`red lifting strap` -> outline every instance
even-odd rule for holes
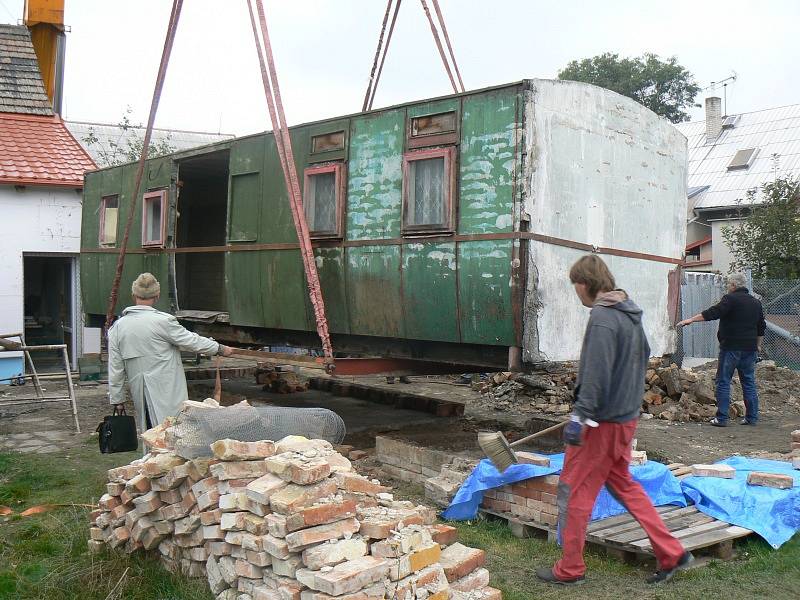
[[[274,135],[289,198],[294,223],[300,247],[311,302],[313,307],[317,330],[320,337],[325,358],[332,361],[333,355],[325,312],[323,298],[303,205],[288,128],[285,118],[262,0],[255,0],[264,47],[263,55],[252,4],[253,0],[248,0],[249,13],[261,70],[263,84]],[[264,61],[266,55],[266,66]]]

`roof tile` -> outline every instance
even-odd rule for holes
[[[82,187],[84,172],[96,169],[96,165],[58,117],[4,113],[0,112],[0,183],[15,183],[33,185],[37,183]]]

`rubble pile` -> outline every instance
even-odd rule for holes
[[[264,391],[282,394],[286,394],[306,391],[309,385],[307,381],[302,380],[295,372],[284,367],[259,362],[257,367],[255,376],[257,384],[262,385]]]
[[[558,415],[570,414],[573,400],[577,367],[574,363],[560,363],[534,374],[504,372],[492,374],[487,380],[473,384],[473,388],[483,394],[485,400],[497,410],[507,410],[511,409]]]
[[[349,460],[334,450],[329,442],[290,436],[279,441],[244,442],[226,439],[211,444],[212,456],[185,460],[166,448],[108,472],[107,492],[100,500],[100,509],[92,515],[89,546],[94,552],[107,547],[127,552],[148,551],[157,553],[166,569],[193,577],[206,577],[217,600],[367,600],[371,598],[446,600],[499,600],[502,593],[490,586],[483,551],[457,544],[455,528],[437,523],[433,509],[394,499],[389,489],[354,472]]]
[[[705,421],[716,415],[715,382],[716,362],[693,369],[679,367],[675,365],[663,366],[661,359],[652,359],[647,371],[642,406],[642,418],[657,418],[676,422]],[[564,415],[571,412],[574,399],[575,365],[565,366],[563,372],[527,374],[499,373],[474,387],[483,393],[484,400],[497,410],[513,410],[522,412]],[[787,368],[776,366],[773,361],[763,361],[756,366],[756,376],[761,413],[800,411],[800,373]],[[744,417],[745,407],[737,374],[731,385],[730,418]]]

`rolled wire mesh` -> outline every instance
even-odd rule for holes
[[[243,441],[278,440],[289,435],[299,435],[311,439],[322,439],[334,444],[342,443],[346,433],[345,425],[340,416],[330,410],[322,408],[310,408],[237,406],[222,409],[194,407],[185,409],[177,419],[171,431],[171,435],[176,454],[187,459],[210,455],[210,444],[221,439],[232,439]]]

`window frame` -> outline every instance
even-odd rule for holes
[[[142,197],[142,225],[141,246],[144,248],[164,248],[166,239],[166,222],[167,192],[166,188],[158,190],[152,190],[144,193]],[[161,203],[161,223],[160,240],[155,240],[145,241],[148,222],[148,204],[157,198]]]
[[[401,232],[404,236],[417,236],[429,234],[453,234],[455,230],[457,203],[456,192],[456,146],[429,148],[418,150],[409,151],[403,154]],[[411,162],[444,157],[443,192],[444,196],[443,201],[445,222],[437,224],[409,225],[405,221],[409,212],[409,194],[411,183]]]
[[[119,194],[111,194],[101,197],[100,210],[98,237],[98,243],[99,247],[107,247],[111,248],[116,247],[117,243],[119,224],[119,208],[120,210]],[[115,229],[114,238],[113,242],[105,240],[104,236],[105,232],[105,221],[107,206],[107,201],[112,199],[116,199],[117,203],[117,226]]]
[[[423,114],[413,115],[408,115],[406,126],[406,146],[408,150],[414,149],[448,145],[454,145],[458,144],[460,135],[460,112],[456,109],[451,110],[440,111]],[[413,130],[414,120],[427,117],[432,117],[452,113],[454,117],[454,130],[452,131],[430,134],[414,134]]]
[[[335,205],[334,209],[335,219],[335,231],[325,231],[313,230],[309,224],[309,234],[312,239],[339,239],[343,238],[344,208],[345,189],[344,191],[345,179],[344,172],[345,166],[343,162],[338,161],[319,165],[309,166],[304,171],[303,204],[304,216],[308,224],[308,215],[306,212],[307,195],[311,189],[310,182],[312,177],[328,173],[334,173],[334,179]]]

